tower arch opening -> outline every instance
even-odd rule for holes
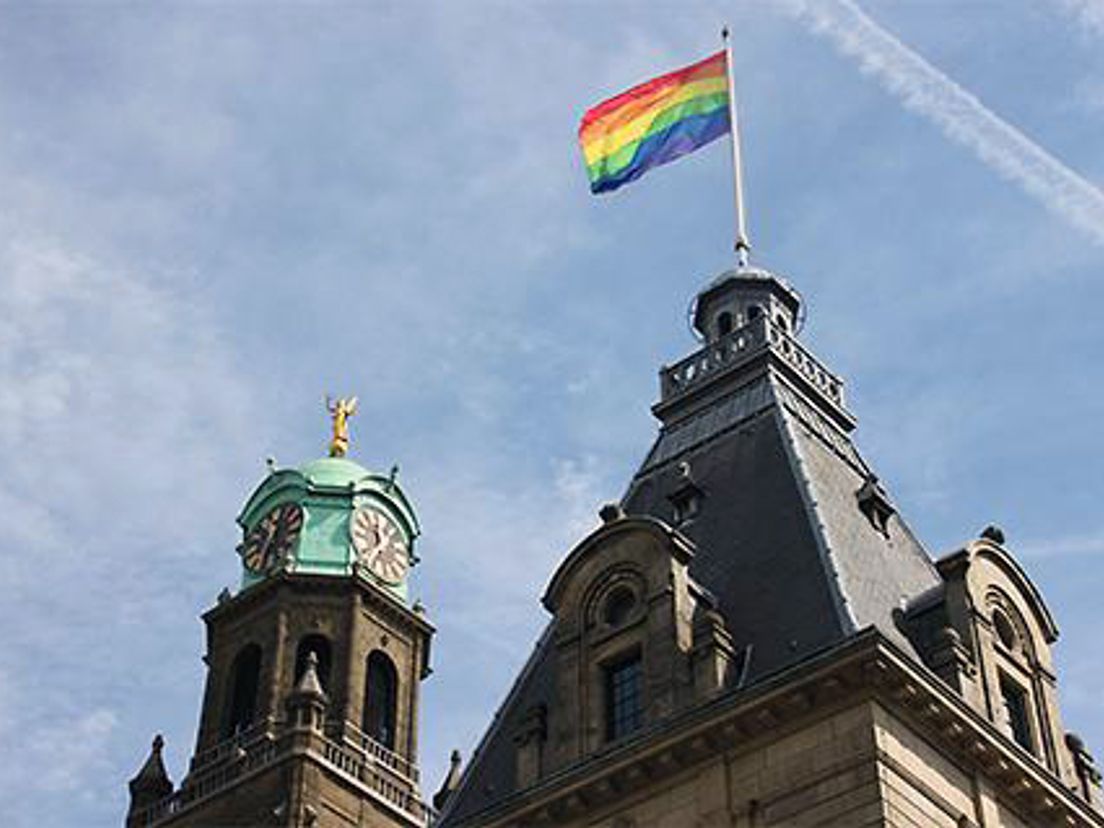
[[[231,667],[225,709],[226,713],[221,736],[228,739],[249,727],[255,719],[261,667],[262,653],[260,646],[254,643],[244,646],[235,657]]]
[[[394,750],[396,741],[396,717],[398,680],[396,668],[390,658],[380,650],[374,650],[367,656],[364,706],[362,730],[367,735],[390,750]]]
[[[717,318],[717,326],[718,336],[722,337],[730,333],[733,329],[733,319],[732,314],[728,311],[722,311]]]
[[[312,633],[302,637],[297,645],[293,686],[297,684],[307,669],[309,655],[312,651],[317,659],[316,673],[323,690],[328,693],[330,689],[330,678],[332,659],[332,650],[330,642],[326,636],[316,633]]]

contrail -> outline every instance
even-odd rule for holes
[[[828,38],[839,52],[858,61],[863,72],[873,76],[908,108],[935,122],[946,136],[970,149],[984,163],[1019,186],[1050,210],[1086,233],[1098,244],[1104,244],[1104,193],[987,108],[983,103],[871,19],[851,0],[782,0],[779,6],[818,35]],[[1101,0],[1080,0],[1080,6],[1097,6]]]

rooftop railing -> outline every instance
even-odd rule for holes
[[[661,402],[667,402],[704,386],[714,377],[750,360],[757,355],[769,350],[786,363],[809,384],[837,406],[844,409],[843,382],[801,345],[789,332],[763,316],[723,336],[676,363],[661,370]]]
[[[353,727],[355,741],[350,743],[348,734],[341,743],[316,731],[296,731],[282,728],[278,735],[274,733],[274,722],[264,721],[197,756],[193,763],[193,770],[179,790],[131,816],[127,825],[152,828],[231,787],[243,776],[259,771],[293,753],[295,737],[306,735],[309,753],[316,759],[352,778],[410,818],[415,824],[428,825],[436,815],[421,799],[417,786],[417,772],[413,765]]]
[[[330,733],[332,739],[336,734],[339,740],[352,744],[366,754],[367,760],[387,768],[396,774],[416,785],[419,780],[419,772],[415,765],[394,751],[388,748],[350,723],[345,722],[335,731]]]

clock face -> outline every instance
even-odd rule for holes
[[[357,554],[358,562],[386,583],[397,584],[403,579],[409,567],[409,552],[402,533],[391,519],[377,509],[362,507],[353,512],[350,521],[350,532],[354,549]]]
[[[250,572],[259,573],[267,571],[286,558],[294,547],[298,539],[303,523],[303,512],[298,504],[288,503],[274,508],[261,518],[252,530],[246,536],[239,549],[245,566]]]

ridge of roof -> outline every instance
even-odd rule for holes
[[[437,825],[444,825],[453,812],[460,810],[460,802],[471,793],[468,790],[474,775],[499,732],[508,712],[537,666],[551,641],[554,627],[554,618],[546,624],[534,645],[528,658],[495,712],[491,725],[484,733],[463,770],[459,782],[438,816]]]

